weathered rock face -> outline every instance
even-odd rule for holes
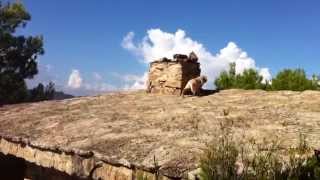
[[[155,61],[150,64],[149,76],[147,84],[147,92],[153,93],[166,94],[180,94],[181,90],[186,84],[190,79],[194,78],[199,76],[201,71],[200,69],[200,65],[197,61],[197,56],[193,53],[189,58],[185,55],[175,55],[175,61],[168,59],[163,59],[159,61]]]
[[[0,152],[5,155],[10,154],[42,167],[51,168],[67,174],[83,178],[100,178],[109,180],[120,179],[128,180],[137,179],[138,173],[155,178],[155,164],[159,165],[158,172],[162,178],[188,178],[188,172],[195,172],[198,166],[198,159],[207,143],[219,137],[219,123],[229,121],[233,124],[229,124],[234,136],[245,143],[254,138],[260,143],[265,138],[269,140],[276,139],[280,141],[283,148],[295,146],[299,143],[299,133],[305,134],[310,147],[320,148],[320,92],[316,91],[295,92],[287,91],[276,92],[235,90],[228,90],[207,96],[182,98],[170,95],[148,94],[142,91],[113,93],[92,97],[83,97],[66,100],[4,106],[0,108]]]

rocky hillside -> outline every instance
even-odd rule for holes
[[[284,147],[296,146],[300,133],[306,134],[308,142],[314,147],[320,147],[320,92],[311,91],[299,92],[293,92],[287,91],[275,92],[235,90],[228,90],[206,96],[198,97],[187,96],[183,98],[177,96],[148,94],[142,91],[136,92],[123,92],[108,94],[92,97],[84,97],[65,100],[7,106],[0,108],[0,132],[2,139],[0,143],[0,151],[22,157],[26,156],[20,150],[9,144],[24,144],[31,149],[53,153],[61,153],[56,156],[28,156],[27,160],[46,167],[52,167],[65,172],[82,176],[109,178],[117,175],[103,175],[99,169],[107,167],[103,165],[97,168],[96,165],[100,162],[120,168],[126,168],[125,171],[117,169],[125,177],[131,178],[137,169],[147,172],[152,172],[155,162],[159,165],[160,174],[166,177],[186,177],[187,173],[196,169],[199,156],[206,144],[217,137],[221,123],[227,121],[235,136],[245,140],[253,138],[261,142],[263,138],[272,139],[279,139]],[[88,163],[72,163],[64,165],[58,164],[69,161],[63,158],[75,155],[80,157]],[[51,164],[42,164],[50,158],[56,157]]]

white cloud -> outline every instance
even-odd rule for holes
[[[102,79],[102,77],[99,73],[95,72],[93,74],[94,79],[98,81],[101,81]]]
[[[77,89],[81,87],[82,85],[83,80],[81,76],[80,71],[76,69],[73,69],[70,75],[69,74],[68,85],[67,83],[68,87],[75,89]]]
[[[66,88],[65,86],[62,91],[75,95],[81,95],[79,96],[88,95],[93,95],[100,94],[104,92],[114,91],[118,89],[118,88],[110,84],[105,82],[103,76],[97,72],[93,72],[92,75],[82,77],[79,70],[75,69],[71,72]]]
[[[133,42],[133,39],[135,35],[134,32],[129,32],[123,39],[122,44],[121,44],[123,48],[130,50],[136,50],[136,48]]]
[[[124,79],[127,83],[124,87],[123,89],[126,90],[132,90],[145,89],[146,87],[146,82],[148,77],[148,73],[146,71],[142,76],[134,75],[126,75],[123,77]]]
[[[165,32],[159,29],[151,29],[147,31],[147,35],[138,43],[135,44],[133,41],[134,37],[134,33],[130,32],[125,36],[122,43],[122,47],[137,55],[142,57],[144,63],[149,63],[153,61],[163,57],[172,58],[173,55],[178,53],[181,54],[189,54],[192,50],[198,55],[201,65],[202,73],[208,76],[210,81],[208,84],[212,85],[215,78],[223,71],[229,69],[229,64],[235,61],[236,65],[236,73],[242,73],[245,69],[252,68],[257,69],[262,76],[263,76],[265,80],[271,80],[271,75],[268,68],[260,68],[256,66],[254,58],[249,57],[247,53],[237,46],[236,42],[229,42],[225,48],[221,49],[219,53],[213,54],[206,49],[204,45],[186,36],[185,30],[178,29],[175,33],[171,33]],[[146,74],[145,72],[144,74],[139,80],[141,85],[141,81]],[[133,84],[139,83],[136,80]]]
[[[94,78],[89,81],[84,83],[84,87],[89,91],[92,91],[98,93],[100,92],[113,91],[117,89],[116,87],[110,84],[104,82],[102,75],[96,72],[95,71],[92,75],[93,77]]]
[[[264,78],[263,81],[264,82],[269,81],[271,84],[272,74],[271,76],[270,72],[268,68],[262,68],[260,69],[259,70],[259,75],[260,75]]]
[[[90,74],[83,74],[77,69],[73,69],[70,74],[66,77],[61,77],[59,73],[57,73],[55,68],[49,64],[39,64],[39,74],[32,79],[27,81],[28,88],[32,88],[38,85],[38,83],[48,84],[50,82],[54,82],[56,91],[62,91],[66,93],[78,96],[91,95],[102,94],[100,93],[114,91],[118,89],[117,87],[106,82],[104,77],[100,74],[98,72],[94,72]]]
[[[121,74],[113,71],[112,76],[115,78],[120,82],[120,88],[117,89],[120,90],[132,90],[145,89],[146,87],[146,83],[148,76],[148,72],[143,73],[142,75],[132,74]]]

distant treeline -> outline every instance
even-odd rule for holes
[[[55,92],[54,84],[50,82],[47,86],[45,86],[41,83],[40,83],[35,87],[31,89],[27,89],[27,88],[24,84],[19,87],[11,92],[8,92],[9,88],[0,89],[0,99],[1,103],[0,104],[11,104],[25,102],[34,102],[46,100],[50,100],[54,99],[56,91]]]
[[[313,90],[318,90],[320,89],[318,76],[315,75],[314,74],[310,80],[306,75],[305,71],[302,69],[285,69],[281,71],[270,81],[263,81],[263,77],[254,69],[246,69],[243,73],[239,74],[236,73],[236,64],[231,62],[230,66],[229,71],[223,71],[215,81],[215,85],[218,90],[231,89],[259,89],[271,91],[288,90],[296,91]]]

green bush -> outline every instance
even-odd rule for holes
[[[289,69],[284,69],[284,70],[278,73],[275,78],[272,79],[272,90],[290,90],[297,91],[312,90],[316,90],[317,88],[317,82],[309,79],[306,76],[306,74],[304,70],[302,69],[293,69],[295,70]]]
[[[235,63],[231,63],[230,66],[229,71],[223,71],[215,81],[215,85],[218,90],[233,89],[247,89],[247,90],[251,89],[274,90],[274,91],[283,90],[301,91],[308,90],[319,90],[319,79],[317,76],[313,75],[312,79],[308,79],[304,70],[302,69],[285,69],[281,71],[273,78],[271,82],[263,82],[263,78],[256,70],[252,69],[248,69],[244,70],[244,72],[240,74],[236,74],[235,69],[236,66]]]
[[[236,75],[235,83],[235,87],[241,89],[262,89],[264,86],[264,84],[262,84],[263,77],[259,75],[257,71],[253,69],[247,69],[241,74]]]
[[[252,69],[247,69],[241,74],[236,74],[235,67],[236,67],[235,63],[231,63],[229,71],[223,71],[220,75],[215,81],[215,85],[218,90],[230,89],[234,88],[241,89],[266,89],[266,84],[263,83],[263,78],[256,70]]]
[[[236,147],[236,145],[230,135],[230,132],[227,128],[222,130],[222,137],[218,138],[218,141],[211,144],[208,147],[205,151],[204,155],[201,157],[200,162],[201,173],[200,174],[201,179],[206,180],[231,180],[237,178],[237,173],[236,162],[238,157],[239,151]]]
[[[220,75],[215,81],[215,85],[218,90],[230,89],[234,87],[234,84],[235,78],[228,73],[229,72],[223,71]]]
[[[307,144],[304,136],[300,136],[300,141],[298,147],[286,150],[280,149],[280,143],[276,141],[268,142],[265,139],[263,143],[258,144],[252,139],[246,146],[241,142],[236,145],[236,142],[232,139],[232,135],[226,125],[222,125],[221,128],[221,137],[216,141],[208,145],[200,159],[200,165],[201,171],[199,175],[201,180],[305,180],[320,179],[320,163],[315,156],[309,156],[311,148]],[[280,154],[285,154],[289,156],[289,160],[285,161],[282,158]],[[250,148],[253,153],[253,156],[248,156]],[[242,166],[239,172],[239,161]]]

